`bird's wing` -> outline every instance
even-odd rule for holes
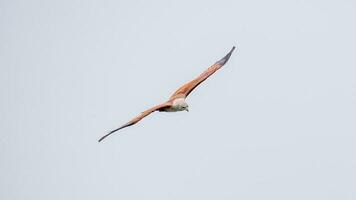
[[[145,117],[152,113],[152,112],[165,108],[169,107],[173,104],[171,102],[167,102],[162,104],[161,104],[151,108],[143,112],[138,116],[134,118],[130,121],[122,126],[116,129],[111,131],[99,139],[99,143],[100,142],[107,137],[117,131],[126,127],[131,126],[135,124]]]
[[[220,60],[218,61],[210,67],[199,76],[195,79],[185,84],[178,89],[170,98],[170,100],[178,98],[186,98],[198,85],[204,81],[210,76],[224,65],[229,59],[231,55],[235,48],[234,46],[227,55]]]

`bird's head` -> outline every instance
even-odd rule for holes
[[[189,105],[185,103],[186,104],[182,106],[182,110],[184,110],[188,112],[189,112]]]
[[[179,109],[183,111],[184,110],[188,112],[189,112],[189,106],[184,100],[182,103],[181,101],[180,108],[182,109]]]

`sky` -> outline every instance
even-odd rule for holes
[[[312,200],[347,200],[356,199],[356,77],[355,36],[356,2],[351,0],[332,1],[310,0],[257,0],[247,1],[231,0],[163,1],[155,0],[81,1],[77,0],[39,1],[1,0],[0,5],[0,110],[1,114],[0,161],[0,199],[15,200],[109,199],[142,200],[148,199],[161,200],[231,199]],[[123,130],[100,143],[96,141],[107,132],[122,125],[142,111],[165,101],[181,85],[197,76],[227,53],[234,44],[237,48],[226,65],[192,92],[187,100],[191,112],[165,113],[154,113],[136,125]]]

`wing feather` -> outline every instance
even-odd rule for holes
[[[178,89],[170,98],[170,100],[178,98],[185,98],[200,84],[204,81],[210,76],[223,66],[229,59],[231,55],[235,48],[234,46],[227,55],[220,60],[218,61],[210,67],[199,76],[195,79],[185,84]]]
[[[151,108],[143,112],[138,116],[134,118],[130,121],[122,126],[116,129],[111,131],[99,139],[99,143],[100,142],[107,137],[115,132],[119,130],[135,124],[153,112],[161,109],[164,108],[170,107],[172,104],[171,102],[167,102],[162,104],[161,104]]]

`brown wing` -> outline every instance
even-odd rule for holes
[[[170,98],[170,100],[178,98],[186,98],[196,87],[210,76],[224,65],[229,59],[231,55],[235,48],[234,46],[227,55],[210,67],[199,76],[195,79],[185,84],[178,89]]]
[[[131,126],[135,124],[145,117],[152,113],[153,112],[159,110],[163,108],[170,107],[172,105],[171,102],[167,102],[162,104],[161,104],[151,108],[143,112],[138,116],[130,121],[124,125],[116,129],[111,131],[99,139],[99,143],[100,142],[107,137],[117,131],[126,127]]]

